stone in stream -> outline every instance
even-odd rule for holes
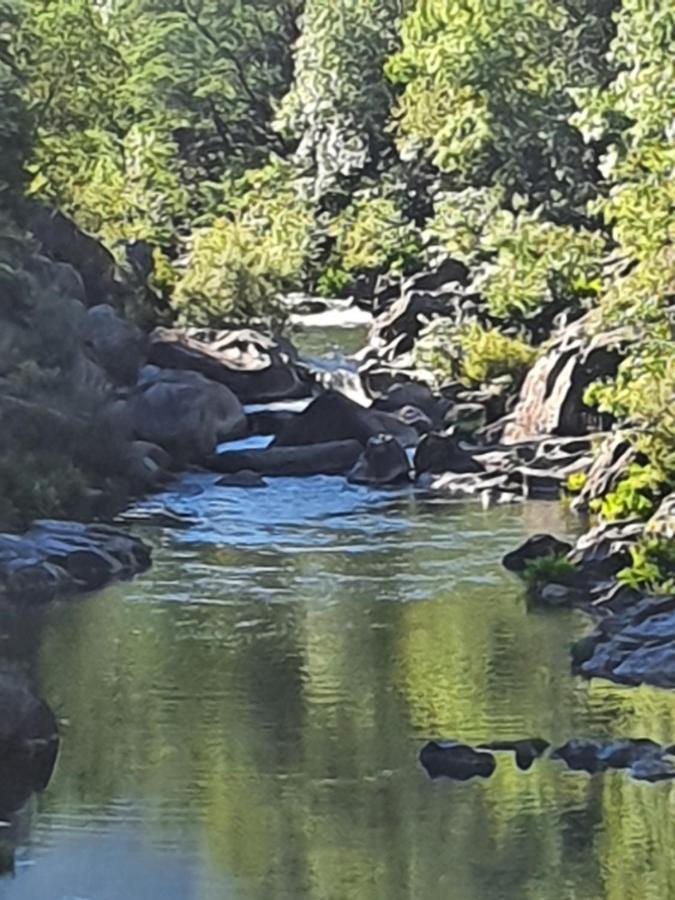
[[[520,770],[526,771],[530,769],[535,761],[545,753],[550,746],[549,742],[540,738],[534,738],[512,741],[499,741],[489,742],[478,745],[478,749],[497,751],[514,752],[516,764]]]
[[[496,767],[495,757],[490,753],[477,750],[468,745],[455,741],[430,741],[421,750],[419,756],[420,762],[432,779],[446,777],[456,780],[465,781],[475,777],[487,778],[492,775]]]
[[[506,570],[519,573],[524,572],[530,562],[542,559],[553,559],[568,554],[572,549],[572,545],[549,534],[537,534],[527,539],[519,548],[506,554],[501,561]]]
[[[424,437],[417,448],[414,458],[414,468],[418,475],[427,472],[434,474],[449,472],[461,474],[480,473],[485,471],[484,466],[462,444],[457,435],[451,432],[445,432],[441,433],[433,432]]]
[[[675,688],[675,597],[645,597],[637,603],[601,621],[592,633],[575,644],[572,650],[574,671],[586,677],[603,677],[619,683],[634,685],[646,683],[665,688]]]
[[[631,775],[647,780],[654,780],[675,776],[675,770],[670,760],[664,758],[670,752],[653,740],[644,738],[628,738],[608,742],[580,739],[573,739],[555,750],[551,755],[551,759],[564,761],[568,768],[593,774],[611,769],[630,769]]]
[[[3,821],[4,830],[0,842],[0,874],[14,872],[14,853],[17,840],[13,818],[14,814],[22,808],[34,793],[43,791],[47,787],[55,766],[59,744],[58,726],[53,713],[47,704],[35,695],[27,681],[19,674],[12,672],[0,673],[0,817]]]
[[[348,481],[355,484],[378,485],[393,485],[410,482],[410,464],[406,452],[396,439],[388,435],[381,435],[370,438],[361,456],[348,475]]]
[[[207,464],[212,471],[228,475],[246,470],[252,471],[261,475],[282,476],[345,475],[354,467],[363,450],[362,444],[355,440],[345,440],[301,446],[274,446],[246,451],[226,451],[211,457]]]
[[[393,415],[373,409],[366,409],[343,395],[335,392],[328,392],[318,397],[302,412],[289,419],[287,423],[278,433],[274,441],[273,447],[286,447],[355,440],[365,447],[369,439],[380,434],[390,434],[398,439],[403,446],[408,447],[417,445],[418,435],[415,429],[406,425]]]
[[[263,488],[268,486],[267,482],[262,478],[260,474],[252,470],[244,469],[240,471],[225,475],[216,482],[216,486],[223,487]]]

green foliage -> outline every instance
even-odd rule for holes
[[[484,328],[475,322],[458,327],[446,321],[436,320],[427,327],[415,348],[416,363],[432,372],[439,383],[455,380],[459,380],[472,387],[479,386],[501,376],[510,375],[516,385],[522,380],[536,357],[536,351],[522,340],[508,337],[495,328]]]
[[[487,0],[418,0],[402,24],[403,49],[388,60],[386,70],[391,80],[402,89],[396,112],[399,148],[404,156],[426,155],[460,187],[477,187],[497,182],[509,191],[525,195],[532,207],[545,203],[549,208],[581,206],[594,195],[595,163],[593,147],[585,144],[569,119],[575,109],[570,90],[600,84],[608,68],[605,53],[614,28],[610,16],[614,3],[589,1],[560,3],[553,0],[519,0],[498,5]]]
[[[383,197],[362,196],[358,198],[332,221],[327,232],[335,239],[334,256],[347,272],[389,271],[400,274],[406,272],[420,254],[420,236],[412,223],[406,221],[394,201]]]
[[[190,321],[205,322],[241,321],[278,316],[280,312],[278,300],[282,290],[300,286],[311,248],[314,220],[313,209],[286,179],[286,169],[271,164],[231,186],[224,202],[230,209],[210,224],[197,229],[193,233],[185,270],[176,286],[175,305]]]
[[[585,472],[575,472],[568,475],[565,485],[567,492],[572,495],[576,495],[581,493],[587,481],[587,476]]]
[[[476,286],[482,290],[493,315],[500,318],[518,315],[526,317],[537,312],[546,304],[555,304],[560,308],[574,309],[585,298],[596,299],[600,289],[601,265],[604,247],[602,236],[584,229],[576,229],[543,221],[539,214],[522,213],[515,215],[503,211],[494,217],[486,231],[485,247],[494,248],[495,257],[483,266],[476,280]]]
[[[0,528],[18,530],[25,527],[35,518],[66,518],[76,512],[82,503],[88,483],[85,475],[66,454],[34,449],[36,445],[23,445],[17,444],[9,451],[0,453]],[[53,438],[52,428],[46,427],[39,436],[47,445]]]
[[[569,585],[573,583],[576,573],[576,567],[564,557],[560,556],[536,558],[527,562],[523,574],[526,581],[531,587],[541,586],[551,583]]]
[[[595,507],[606,521],[612,521],[638,518],[646,519],[654,512],[664,491],[665,482],[663,473],[656,467],[650,464],[645,465],[633,464],[614,490],[601,500],[594,501]]]
[[[672,541],[661,541],[652,537],[641,541],[631,549],[631,565],[620,572],[617,577],[620,582],[627,586],[637,590],[668,594],[675,591],[675,546]]]
[[[505,336],[496,329],[485,329],[477,324],[471,324],[463,332],[460,338],[460,343],[463,353],[461,372],[464,379],[471,384],[481,384],[504,375],[512,376],[515,382],[521,381],[533,363],[537,352],[523,341]]]
[[[302,32],[295,48],[295,80],[291,90],[284,100],[278,118],[278,126],[289,139],[298,142],[296,157],[301,165],[310,165],[314,176],[314,195],[318,197],[335,188],[340,179],[357,174],[379,159],[389,144],[384,131],[392,96],[382,72],[386,57],[396,45],[398,37],[396,28],[401,10],[400,0],[342,0],[338,5],[330,0],[306,0],[302,21]]]
[[[352,282],[352,277],[349,273],[338,267],[332,266],[326,267],[317,281],[316,289],[319,296],[327,298],[344,296]]]
[[[10,201],[10,195],[20,188],[24,179],[22,167],[24,159],[28,152],[31,135],[31,121],[28,109],[21,95],[20,73],[15,57],[15,35],[18,22],[17,5],[9,0],[0,0],[0,199],[0,207],[6,206]]]

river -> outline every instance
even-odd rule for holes
[[[10,824],[16,849],[16,875],[0,880],[2,900],[490,900],[665,900],[675,897],[675,798],[671,784],[632,783],[624,771],[590,777],[544,759],[524,774],[506,754],[487,781],[430,781],[416,760],[420,748],[430,737],[455,737],[469,742],[539,736],[559,743],[571,737],[647,736],[670,744],[675,738],[675,696],[669,692],[584,682],[570,675],[568,645],[590,627],[581,612],[529,610],[520,583],[500,567],[500,557],[528,535],[542,530],[572,535],[577,523],[557,504],[542,503],[485,510],[478,505],[401,490],[380,492],[346,485],[342,478],[274,479],[267,489],[217,488],[214,475],[188,474],[149,506],[164,505],[192,520],[182,528],[136,527],[155,548],[153,569],[131,583],[114,585],[93,597],[62,603],[2,623],[1,661],[26,666],[62,722],[62,750],[51,785]]]

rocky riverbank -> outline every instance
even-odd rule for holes
[[[566,497],[574,485],[581,487],[572,504],[582,519],[614,489],[638,458],[633,444],[609,417],[584,403],[587,389],[599,379],[615,375],[631,336],[629,329],[603,331],[592,312],[572,322],[527,321],[531,338],[553,332],[527,367],[484,369],[482,380],[462,378],[457,369],[425,365],[425,351],[440,325],[446,330],[442,352],[453,356],[453,329],[492,326],[488,310],[471,286],[465,268],[450,258],[437,268],[401,281],[381,280],[372,298],[352,308],[343,301],[293,298],[289,307],[295,327],[326,320],[370,321],[368,344],[347,364],[327,368],[301,356],[289,341],[251,328],[215,330],[159,327],[147,334],[125,316],[130,288],[117,280],[112,259],[97,243],[57,221],[40,219],[35,229],[41,246],[22,260],[24,275],[35,290],[47,291],[67,322],[68,352],[60,360],[60,385],[72,402],[57,409],[37,390],[26,399],[8,376],[0,385],[0,414],[7,435],[40,412],[48,413],[56,441],[75,435],[76,453],[86,455],[90,474],[83,519],[108,520],[133,497],[162,489],[179,471],[196,466],[222,474],[222,486],[265,487],[264,476],[338,474],[355,483],[381,487],[411,484],[426,492],[476,497],[484,505]],[[581,605],[606,618],[575,664],[583,674],[675,685],[675,674],[662,672],[671,651],[665,599],[654,600],[617,578],[630,565],[637,547],[650,535],[674,539],[672,495],[648,521],[600,521],[572,548],[544,538],[516,553],[533,601],[550,606]],[[0,589],[5,598],[48,599],[75,591],[95,589],[113,578],[129,576],[149,565],[149,553],[137,541],[105,527],[38,522],[21,537],[3,536],[0,546]],[[251,434],[267,436],[272,443],[259,449],[233,452],[223,445]],[[21,343],[27,325],[13,322],[13,343]]]

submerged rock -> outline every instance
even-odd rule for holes
[[[550,746],[549,742],[540,738],[534,738],[512,741],[497,741],[480,744],[477,749],[496,751],[514,752],[516,764],[520,770],[526,771],[531,768],[535,760],[543,756]]]
[[[453,741],[431,741],[421,749],[419,756],[420,762],[431,778],[446,777],[456,780],[464,781],[476,777],[488,778],[492,775],[496,767],[495,757],[490,753],[477,750],[468,745]]]
[[[551,752],[551,760],[561,760],[572,770],[585,771],[591,774],[604,770],[608,767],[600,758],[603,745],[599,741],[580,739],[573,739]]]
[[[217,481],[216,485],[220,487],[235,487],[258,488],[263,488],[268,486],[266,481],[256,471],[244,469],[224,476]]]

